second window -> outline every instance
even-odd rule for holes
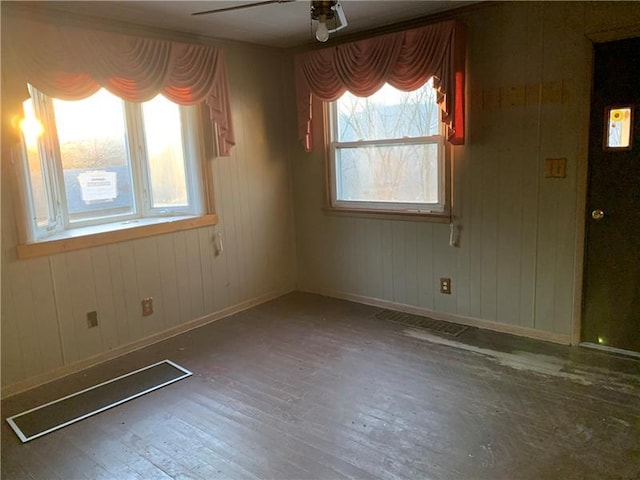
[[[330,105],[330,175],[331,206],[338,209],[396,213],[428,213],[442,214],[446,207],[445,169],[444,160],[444,139],[437,96],[431,80],[413,92],[403,92],[387,84],[370,97],[357,97],[348,92]]]

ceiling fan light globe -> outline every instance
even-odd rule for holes
[[[320,42],[326,42],[329,38],[329,32],[327,26],[325,22],[319,22],[317,27],[316,30],[315,35],[316,39]]]

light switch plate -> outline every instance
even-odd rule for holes
[[[567,158],[546,158],[545,161],[545,178],[566,178],[566,170]]]

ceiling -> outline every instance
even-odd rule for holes
[[[295,47],[315,42],[310,19],[310,1],[302,0],[261,5],[250,8],[199,16],[191,16],[194,12],[240,5],[258,1],[213,1],[74,1],[30,2],[32,6],[36,5],[69,13],[92,16],[215,38],[241,41],[281,48]],[[341,0],[349,27],[333,34],[332,38],[349,35],[383,26],[433,14],[477,2],[453,0],[435,1],[413,0]]]

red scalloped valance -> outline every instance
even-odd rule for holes
[[[464,144],[464,99],[466,42],[464,25],[456,21],[448,21],[440,23],[352,42],[296,55],[295,64],[299,137],[308,152],[313,149],[312,128],[312,96],[324,102],[336,101],[346,90],[357,96],[370,96],[387,83],[403,91],[412,91],[422,86],[429,78],[434,77],[434,86],[439,92],[438,100],[441,107],[443,121],[448,127],[448,140],[453,144]]]
[[[7,61],[11,66],[12,84],[20,82],[26,90],[27,82],[49,96],[69,100],[85,98],[103,87],[126,101],[140,102],[149,100],[160,93],[173,102],[183,105],[206,103],[209,108],[211,118],[217,125],[218,144],[220,155],[228,156],[234,141],[225,57],[222,49],[210,46],[182,43],[53,24],[28,20],[14,20],[7,25],[12,31],[3,33],[3,39],[9,39],[10,43],[3,46],[3,64]]]

